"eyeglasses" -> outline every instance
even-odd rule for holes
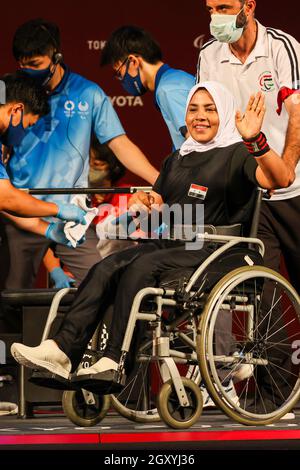
[[[126,63],[129,59],[128,56],[121,64],[115,72],[115,78],[119,80],[122,80],[123,78],[120,72],[121,69]]]

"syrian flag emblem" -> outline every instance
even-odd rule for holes
[[[206,196],[207,196],[208,188],[204,186],[202,186],[195,184],[191,184],[188,195],[190,197],[199,198],[197,199],[205,200]]]

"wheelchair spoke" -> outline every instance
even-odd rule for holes
[[[267,329],[265,330],[270,331],[271,320],[272,316],[273,307],[271,307],[271,314],[269,316],[267,328]],[[276,289],[278,288],[274,289],[272,301],[272,306],[274,306],[275,297],[276,293]]]
[[[255,330],[253,331],[256,332],[256,331],[259,332],[259,329],[260,327],[266,319],[272,309],[273,308],[271,308],[260,322],[257,326]],[[277,299],[279,300],[277,301],[275,306],[276,306],[281,299]],[[276,322],[277,324],[279,320],[280,322],[280,319],[279,318]],[[283,317],[282,315],[281,319]]]
[[[268,349],[271,347],[275,347],[280,345],[284,348],[291,348],[291,343],[294,341],[292,341],[294,338],[298,338],[300,341],[300,332],[297,332],[297,333],[287,336],[289,337],[284,339],[285,340],[275,342],[269,341],[267,343],[268,347],[265,348]],[[286,341],[286,339],[290,340],[290,342],[288,343],[284,342]]]
[[[254,406],[256,407],[255,411],[257,412],[258,408],[257,407],[258,403],[261,403],[263,407],[265,415],[267,413],[267,409],[265,405],[265,401],[263,396],[261,392],[259,384],[258,384],[256,376],[254,376],[255,388],[255,392],[259,392],[258,393],[259,397],[259,400],[257,400],[257,394],[255,393],[255,401]]]
[[[273,333],[269,336],[265,338],[266,340],[267,341],[275,335],[277,334],[284,329],[285,329],[290,325],[295,322],[295,319],[292,320],[288,323],[284,325],[279,329],[277,331]]]
[[[288,373],[290,377],[295,377],[293,378],[298,379],[299,377],[299,372],[297,373],[293,373],[290,369],[284,368],[273,362],[269,360],[268,363],[269,361],[270,366],[274,369],[276,368],[278,372],[279,375],[281,373],[278,371],[282,371]]]

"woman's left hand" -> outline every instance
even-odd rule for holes
[[[246,111],[245,111],[244,115],[239,111],[236,112],[236,126],[243,139],[251,139],[255,137],[260,133],[264,117],[266,111],[265,104],[265,96],[260,92],[255,95],[252,95],[249,100]]]

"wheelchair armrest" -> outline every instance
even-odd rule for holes
[[[232,224],[234,225],[226,226],[216,226],[216,233],[217,235],[236,236],[238,237],[242,235],[243,228],[242,224]]]

